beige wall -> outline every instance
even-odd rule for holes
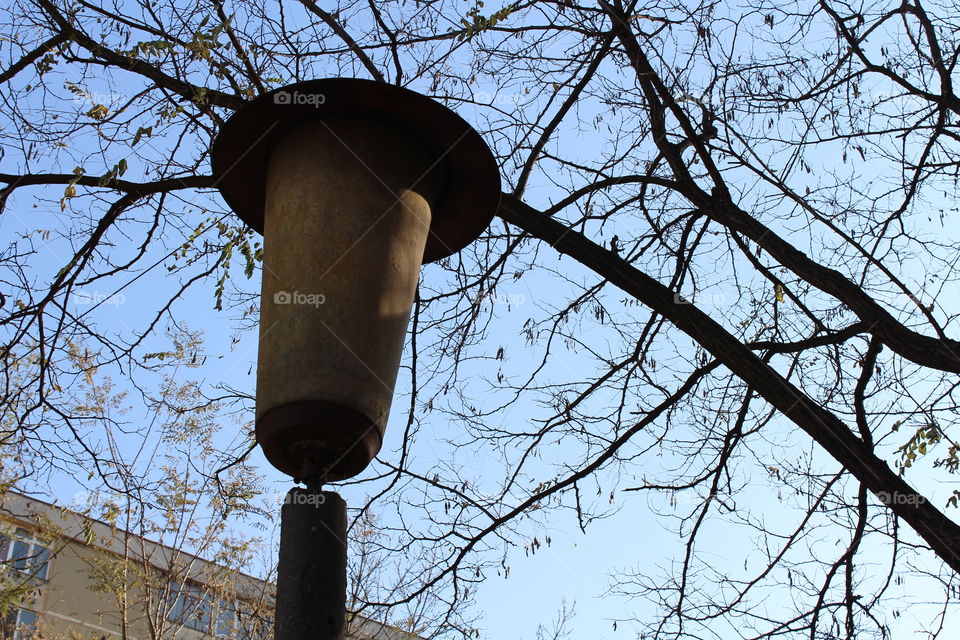
[[[178,585],[188,581],[192,583],[226,585],[228,591],[254,603],[260,611],[272,612],[274,585],[227,569],[204,560],[114,528],[104,523],[9,491],[0,502],[0,526],[11,531],[19,527],[32,531],[40,529],[56,532],[47,577],[35,602],[23,605],[41,615],[40,629],[45,640],[87,639],[130,640],[197,640],[214,637],[168,621],[160,610],[166,606],[167,592],[158,592],[171,583]],[[361,618],[355,618],[351,625],[353,632],[349,637],[358,640],[420,640],[417,636]],[[109,585],[122,585],[124,558],[128,558],[126,608],[120,602],[122,596],[98,589],[98,577],[110,570]],[[148,614],[156,617],[152,631],[147,619]],[[124,614],[126,618],[126,633],[122,634]]]
[[[130,640],[197,640],[214,634],[199,632],[169,620],[164,613],[171,584],[178,586],[185,583],[220,585],[255,602],[262,602],[260,610],[270,610],[272,603],[272,585],[225,569],[196,557],[118,530],[103,523],[10,492],[0,506],[0,525],[12,538],[14,529],[21,528],[32,532],[45,531],[54,536],[46,581],[39,581],[39,595],[22,606],[41,614],[40,629],[45,639],[56,640],[71,638],[126,638]],[[155,616],[152,632],[147,615]],[[125,581],[128,589],[120,589]]]

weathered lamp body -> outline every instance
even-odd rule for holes
[[[325,79],[291,85],[257,98],[228,120],[213,147],[213,170],[226,201],[247,223],[264,234],[263,274],[257,390],[256,436],[269,462],[291,476],[304,477],[304,452],[311,451],[312,474],[329,481],[350,477],[362,471],[378,452],[384,434],[421,264],[453,254],[480,234],[495,213],[500,193],[498,169],[490,152],[477,133],[450,110],[418,94],[390,85],[354,79]]]

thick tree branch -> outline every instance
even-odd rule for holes
[[[0,215],[5,209],[7,200],[15,189],[26,186],[61,184],[74,184],[88,187],[110,189],[123,192],[131,196],[139,196],[185,188],[202,188],[215,186],[215,179],[211,176],[200,176],[196,175],[164,179],[152,182],[139,183],[112,178],[106,180],[101,177],[70,174],[0,174],[0,182],[4,182],[8,185],[0,189]]]
[[[863,290],[839,272],[813,261],[734,203],[721,173],[689,118],[648,59],[632,31],[624,28],[618,35],[629,56],[647,100],[647,109],[654,131],[654,142],[668,161],[685,195],[710,218],[749,238],[802,279],[844,303],[892,350],[917,364],[960,374],[960,341],[925,336],[904,326]],[[668,110],[675,117],[688,140],[692,141],[699,157],[706,167],[714,185],[710,194],[698,187],[680,155],[680,145],[669,142],[664,113]],[[602,1],[604,8],[613,20],[626,24],[625,14]]]
[[[6,82],[13,78],[15,75],[50,51],[69,39],[63,33],[52,36],[43,43],[25,55],[7,69],[0,74],[0,82]]]
[[[203,188],[215,186],[215,178],[211,176],[203,176],[195,175],[162,179],[157,181],[143,183],[117,179],[104,180],[100,177],[94,176],[78,176],[74,174],[0,174],[0,181],[8,184],[7,189],[34,185],[57,184],[67,184],[74,183],[82,186],[107,188],[133,194],[146,193],[154,193],[183,188]]]
[[[504,194],[498,215],[507,222],[550,244],[558,251],[573,258],[668,319],[717,358],[728,368],[817,442],[872,492],[881,496],[894,496],[887,504],[893,512],[910,524],[944,562],[960,573],[960,527],[948,518],[879,459],[862,440],[856,438],[845,424],[766,364],[746,346],[693,304],[677,304],[672,291],[618,256],[554,219],[545,216],[512,195]]]
[[[754,242],[780,263],[802,279],[841,301],[889,347],[898,354],[918,364],[942,370],[960,373],[960,342],[922,335],[904,326],[862,289],[838,271],[820,264],[798,250],[768,227],[746,213],[720,193],[703,197],[702,202],[697,202],[708,216],[735,232],[740,233]]]

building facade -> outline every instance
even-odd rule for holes
[[[79,513],[8,491],[0,504],[0,603],[5,611],[0,628],[0,640],[91,640],[200,640],[204,639],[273,640],[274,585],[112,526]],[[415,640],[420,637],[355,616],[348,625],[348,637],[357,640]]]

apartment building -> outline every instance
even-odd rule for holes
[[[0,499],[0,595],[0,605],[7,606],[0,628],[0,640],[90,640],[200,640],[204,639],[273,640],[274,588],[272,584],[122,530],[79,513],[9,491]],[[355,616],[349,624],[347,637],[356,640],[417,640],[419,636]]]

